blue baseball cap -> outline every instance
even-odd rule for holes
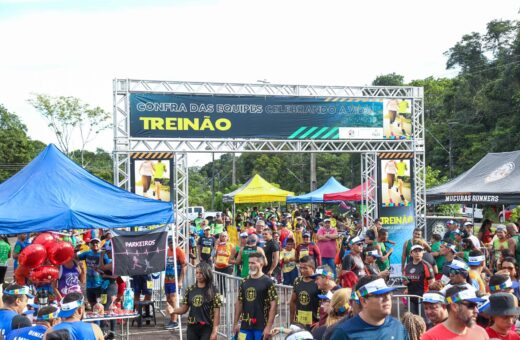
[[[446,302],[449,303],[455,303],[463,301],[467,301],[475,303],[481,303],[486,301],[485,299],[477,297],[474,290],[470,289],[466,289],[461,291],[460,291],[453,295],[452,296],[446,297]]]
[[[430,303],[435,304],[439,303],[441,304],[445,304],[445,297],[442,293],[438,292],[430,291],[432,292],[424,293],[423,296],[422,303]]]

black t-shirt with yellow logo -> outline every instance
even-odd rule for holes
[[[240,284],[239,291],[239,299],[242,303],[241,324],[241,329],[247,330],[251,329],[258,330],[263,330],[268,322],[269,310],[271,301],[276,301],[278,297],[273,281],[265,275],[264,275],[257,279],[254,279],[249,276]]]
[[[222,307],[222,298],[215,288],[215,295],[213,299],[209,300],[205,298],[204,289],[197,287],[197,284],[188,287],[180,304],[188,305],[190,309],[188,317],[188,325],[213,325],[214,309]]]
[[[296,295],[296,322],[306,326],[313,324],[319,320],[319,300],[318,296],[321,292],[314,281],[305,282],[302,277],[298,277],[294,282],[293,287],[293,291]]]

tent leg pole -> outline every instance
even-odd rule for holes
[[[177,269],[177,258],[176,254],[177,242],[177,229],[173,223],[172,222],[171,226],[173,238],[173,255],[175,268],[174,272],[175,282],[177,283],[175,286],[175,290],[176,296],[174,309],[179,307],[179,285]],[[177,320],[178,320],[179,328],[179,339],[181,340],[183,339],[182,332],[181,317],[182,316],[178,315]]]

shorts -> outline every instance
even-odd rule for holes
[[[0,285],[4,283],[5,277],[7,270],[7,266],[0,266]]]
[[[97,299],[101,297],[102,291],[101,287],[96,287],[98,288],[86,288],[87,301],[88,301],[91,306],[93,306],[97,303]]]
[[[292,271],[283,273],[283,284],[292,286],[295,279],[299,276],[298,269],[296,268],[295,267]]]
[[[239,332],[246,335],[246,336],[245,340],[262,340],[263,336],[263,330],[242,330],[242,328]],[[236,337],[239,338],[241,337]]]
[[[149,275],[139,275],[135,276],[132,276],[132,286],[135,295],[140,294],[146,295],[150,295],[151,297],[152,293],[151,290],[147,288],[147,281],[151,279]]]
[[[155,177],[154,182],[157,183],[163,184],[163,179],[161,178],[156,178]]]
[[[176,292],[176,283],[165,283],[165,294],[169,295],[170,294],[175,294]]]

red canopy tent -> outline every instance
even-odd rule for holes
[[[336,193],[325,194],[323,195],[324,201],[362,201],[363,197],[363,192],[362,194],[363,189],[366,190],[366,186],[365,183],[362,184],[350,190],[345,191]]]

